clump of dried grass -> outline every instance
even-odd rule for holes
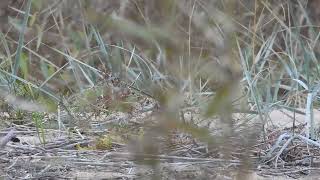
[[[157,0],[99,1],[72,1],[34,1],[28,18],[26,11],[18,10],[32,1],[18,2],[9,9],[16,16],[9,19],[7,33],[1,35],[3,60],[1,64],[1,73],[0,82],[7,90],[49,106],[53,111],[59,104],[66,108],[69,100],[75,97],[93,97],[102,96],[102,100],[125,101],[132,96],[129,92],[146,95],[158,101],[159,107],[154,113],[155,124],[148,130],[146,142],[140,139],[141,146],[136,149],[143,152],[152,149],[157,153],[157,146],[150,147],[152,139],[168,135],[173,131],[185,132],[208,145],[209,149],[218,147],[225,158],[232,158],[233,152],[240,149],[244,152],[238,157],[244,161],[243,167],[249,168],[248,160],[251,148],[259,138],[261,131],[265,138],[267,114],[274,108],[285,107],[294,110],[298,104],[306,104],[310,134],[314,136],[312,122],[312,99],[317,98],[318,85],[318,74],[317,58],[319,49],[317,28],[311,25],[318,21],[314,17],[317,12],[312,4],[318,1],[313,1],[308,4],[298,1],[285,1],[279,4],[272,1],[237,1],[233,0],[223,1],[197,0],[191,1]],[[200,127],[193,122],[183,122],[185,109],[196,109],[200,118],[209,122],[214,121],[221,125],[220,133],[214,133],[210,127]],[[240,120],[236,121],[234,117],[239,110],[242,115]],[[24,25],[16,21],[23,18],[29,22]],[[259,115],[245,114],[253,110]],[[113,94],[123,95],[124,98],[116,98]],[[88,99],[92,105],[93,110],[98,107]],[[144,144],[148,144],[149,149],[144,149]],[[105,108],[110,108],[107,102]]]

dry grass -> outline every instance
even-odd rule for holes
[[[97,132],[102,138],[102,143],[109,147],[111,142],[116,141],[121,144],[128,144],[130,152],[138,154],[153,154],[155,158],[137,156],[139,160],[153,168],[153,177],[162,174],[158,166],[163,160],[161,155],[167,154],[171,151],[183,156],[215,158],[239,161],[235,169],[238,174],[234,177],[241,177],[244,171],[255,167],[257,161],[251,157],[257,155],[256,147],[267,153],[275,143],[275,138],[270,136],[269,114],[275,110],[285,109],[294,113],[305,114],[306,130],[298,133],[308,138],[317,139],[317,128],[314,123],[313,108],[318,106],[319,74],[319,37],[318,0],[306,1],[291,1],[205,0],[126,0],[88,1],[84,0],[54,1],[21,0],[0,2],[1,33],[0,38],[0,88],[8,95],[3,95],[3,100],[14,96],[19,102],[3,102],[3,107],[8,111],[13,108],[6,126],[34,126],[41,142],[46,144],[42,148],[48,148],[45,135],[50,129],[56,129],[61,135],[67,132],[78,135],[79,141],[95,138]],[[39,109],[18,106],[25,101],[40,105]],[[185,145],[191,145],[192,152],[179,154]],[[277,149],[277,159],[286,151]],[[47,112],[42,114],[44,106]],[[174,150],[169,148],[174,143]],[[176,140],[183,141],[179,145]]]

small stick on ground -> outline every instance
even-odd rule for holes
[[[9,141],[14,137],[15,137],[15,129],[11,129],[0,141],[0,148],[4,148]]]

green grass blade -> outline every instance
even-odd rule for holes
[[[26,8],[24,15],[23,23],[22,25],[22,29],[20,33],[19,34],[19,39],[18,43],[17,52],[15,58],[14,68],[12,73],[13,73],[14,76],[17,75],[17,72],[20,65],[20,61],[21,55],[22,50],[24,41],[24,34],[26,29],[29,16],[29,12],[30,14],[32,0],[28,0]]]

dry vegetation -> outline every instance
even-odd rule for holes
[[[320,18],[320,0],[314,0],[133,0],[9,0],[0,2],[0,112],[0,174],[2,179],[222,179],[259,179],[312,177],[318,175],[320,158],[318,136],[318,110],[320,67],[318,63],[320,56],[319,36]]]

